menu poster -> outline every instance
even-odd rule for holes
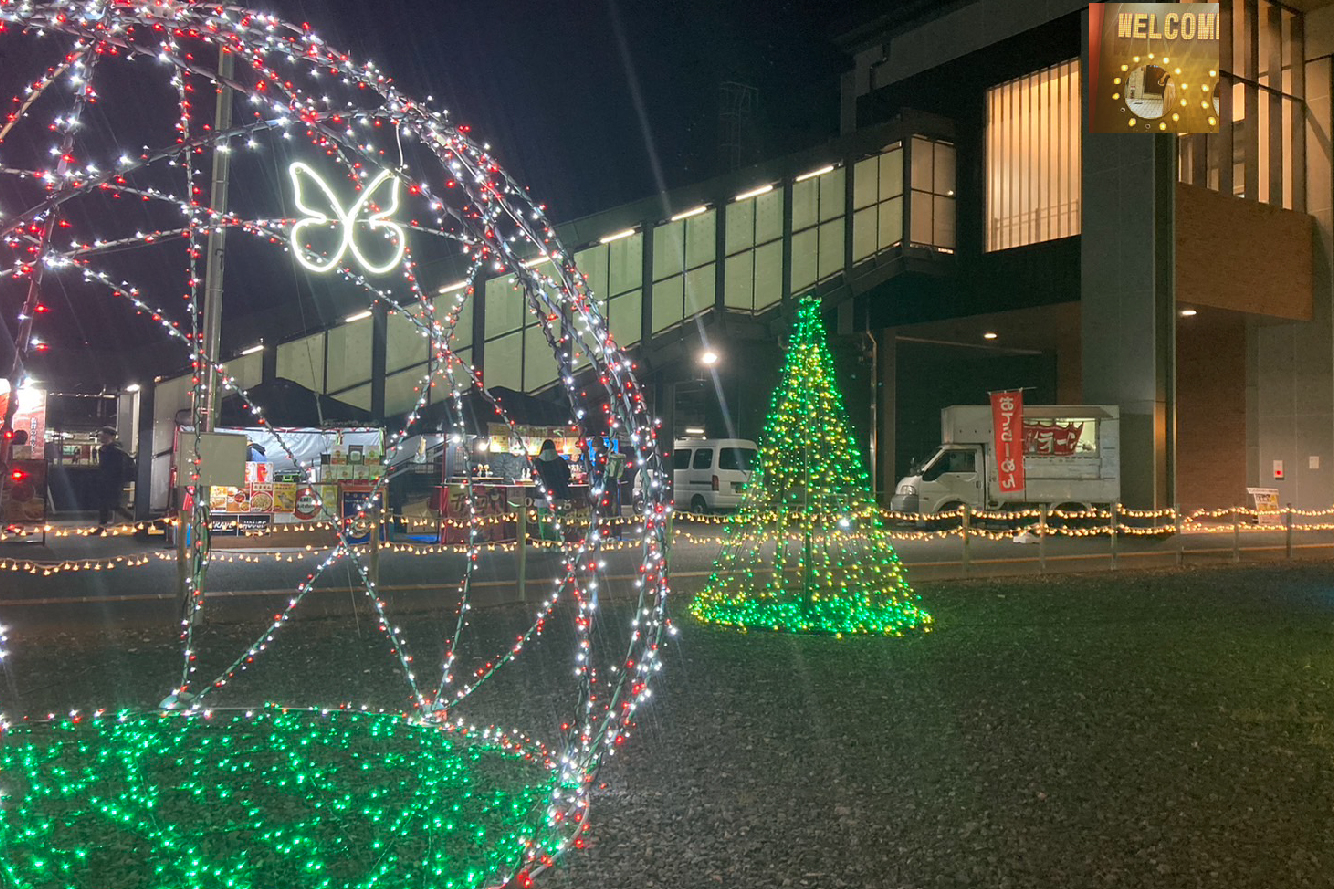
[[[294,513],[296,508],[298,485],[291,481],[277,481],[273,486],[273,513]]]
[[[274,494],[274,484],[253,484],[250,489],[250,512],[266,514],[274,512],[275,499]]]

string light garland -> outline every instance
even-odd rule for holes
[[[514,797],[515,833],[473,864],[439,851],[411,885],[520,885],[580,840],[598,767],[630,737],[660,663],[660,643],[673,629],[666,617],[668,518],[658,433],[630,361],[616,344],[594,298],[541,206],[505,173],[489,150],[443,112],[407,96],[373,64],[356,62],[305,27],[241,8],[156,0],[37,3],[0,0],[0,39],[59,45],[60,60],[28,83],[0,122],[0,180],[23,204],[0,218],[0,281],[28,286],[31,303],[46,279],[72,278],[139,314],[175,344],[188,364],[192,422],[182,438],[179,480],[189,494],[176,528],[187,543],[180,674],[155,713],[126,714],[97,728],[76,721],[0,743],[8,777],[42,782],[48,764],[64,775],[121,768],[133,751],[184,749],[237,680],[277,641],[306,597],[334,567],[346,566],[367,597],[386,650],[408,686],[402,719],[460,725],[474,692],[531,646],[566,602],[573,625],[571,688],[554,690],[571,715],[549,743],[545,781]],[[539,481],[544,506],[532,513],[556,538],[543,543],[562,557],[526,629],[471,668],[480,641],[469,622],[474,575],[482,553],[508,551],[484,539],[494,518],[479,514],[484,495],[470,480],[465,487],[465,545],[421,549],[419,554],[463,553],[438,674],[422,673],[368,566],[370,548],[354,541],[382,516],[388,472],[381,471],[360,507],[340,516],[337,504],[318,503],[324,520],[304,529],[331,538],[330,544],[272,558],[316,562],[258,638],[212,679],[199,674],[196,629],[204,622],[209,565],[264,557],[213,552],[207,499],[200,485],[199,435],[210,373],[277,442],[308,487],[315,473],[204,341],[201,322],[202,266],[213,235],[230,231],[306,270],[325,270],[336,285],[365,295],[367,309],[397,315],[427,342],[428,370],[416,380],[414,403],[380,452],[381,470],[392,464],[431,398],[448,403],[450,433],[465,432],[463,396],[476,391],[507,429],[513,451],[523,449],[515,423],[475,369],[455,352],[455,328],[488,277],[507,274],[558,364],[573,425],[587,438],[612,436],[653,483],[643,516],[631,525],[598,515],[574,522],[557,514]],[[321,740],[330,722],[249,716],[211,727],[220,737],[170,772],[143,770],[129,792],[139,804],[169,792],[185,771],[227,793],[227,738],[249,737],[261,724],[268,749],[341,748],[359,733],[384,734],[382,722],[338,720],[338,741]],[[36,792],[5,800],[4,876],[18,886],[45,885],[69,825],[45,815]],[[107,89],[143,82],[155,64],[175,97],[174,127],[166,145],[123,147],[132,123],[84,113]],[[266,170],[276,156],[300,159],[283,188],[300,186],[301,194],[249,193],[247,215],[208,205],[205,156],[230,151]],[[152,827],[155,843],[142,862],[166,883],[235,885],[236,860],[215,860],[178,821],[175,829]],[[452,844],[438,820],[478,793],[444,785],[429,810],[415,808],[419,784],[443,764],[423,757],[375,798],[404,795],[392,827]],[[176,308],[105,268],[109,256],[166,243],[179,245],[186,266]],[[637,603],[627,627],[611,628],[596,605],[610,583],[601,553],[629,544],[640,564],[623,597]],[[453,251],[467,277],[447,294],[419,280],[422,244]],[[36,574],[140,567],[167,555],[0,564]],[[336,881],[338,885],[399,884],[388,868],[395,853],[370,841],[365,872]],[[218,129],[201,120],[197,97],[231,89],[237,121]],[[279,826],[274,850],[303,868],[312,858],[305,826]],[[122,811],[146,832],[152,816],[100,798],[79,800],[103,827],[114,826]],[[35,342],[31,307],[26,302],[15,352],[24,363]],[[137,201],[144,214],[107,213],[106,202]],[[467,735],[486,744],[513,735],[482,727]],[[33,144],[49,146],[50,168],[30,158]],[[130,219],[168,220],[149,230],[129,231]],[[232,76],[212,64],[222,53],[234,60]],[[253,885],[293,885],[303,880],[266,878]],[[273,793],[287,778],[263,772]],[[607,493],[600,481],[590,491],[594,503]]]
[[[853,439],[828,348],[817,299],[808,297],[800,302],[781,375],[741,508],[723,535],[728,539],[702,592],[693,601],[689,611],[700,621],[731,626],[807,632],[891,635],[932,628],[932,617],[921,609],[876,510],[866,469]]]

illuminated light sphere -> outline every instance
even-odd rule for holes
[[[114,849],[118,879],[154,886],[292,886],[302,872],[340,886],[519,887],[578,843],[601,762],[632,735],[666,631],[665,474],[643,392],[576,264],[538,202],[507,175],[489,149],[427,101],[408,96],[379,68],[329,46],[309,28],[240,7],[173,2],[27,4],[0,0],[0,56],[17,96],[0,122],[0,292],[21,296],[0,302],[0,331],[19,331],[18,316],[41,314],[24,294],[60,290],[75,307],[100,299],[123,307],[144,348],[172,349],[193,397],[196,430],[209,367],[254,434],[267,436],[269,460],[298,474],[313,526],[333,528],[338,540],[310,566],[295,564],[289,604],[260,617],[254,644],[201,662],[209,561],[248,561],[209,552],[207,491],[185,508],[189,597],[180,668],[160,697],[130,711],[46,722],[10,711],[0,742],[0,867],[7,885],[125,885],[103,869]],[[289,432],[279,429],[200,337],[206,259],[225,233],[227,297],[239,286],[261,286],[269,303],[317,291],[334,340],[370,342],[373,329],[388,329],[395,389],[383,395],[391,422],[367,473],[363,505],[341,509]],[[603,515],[557,510],[541,497],[529,525],[555,556],[529,562],[530,606],[498,642],[473,627],[478,577],[515,559],[492,539],[512,535],[516,512],[471,480],[483,464],[516,478],[533,471],[530,451],[497,389],[551,390],[552,407],[568,419],[568,453],[580,439],[610,439],[647,478],[645,516],[627,529],[630,581],[607,576],[601,554],[618,529]],[[437,559],[439,606],[428,625],[446,622],[444,656],[414,651],[397,618],[371,578],[365,539],[386,497],[386,468],[409,458],[414,434],[438,430],[457,441],[457,516],[423,558]],[[235,708],[265,697],[249,673],[290,636],[312,589],[335,572],[359,579],[390,669],[401,677],[401,693],[367,711],[314,709],[330,691],[252,711]],[[485,382],[470,364],[472,306],[485,295],[488,306],[512,305],[515,330],[487,346]],[[513,694],[539,636],[569,665],[545,688]],[[212,206],[211,168],[230,164],[230,206]],[[355,369],[352,346],[329,350],[329,375]],[[218,82],[229,85],[231,122],[215,123]],[[41,339],[43,319],[16,341],[25,359]],[[180,452],[187,476],[199,444],[187,431]],[[595,473],[591,500],[611,491]],[[543,637],[560,620],[561,642]],[[357,676],[367,664],[339,663]]]
[[[1128,126],[1132,127],[1136,125],[1137,121],[1135,118],[1132,117],[1128,119]]]
[[[785,363],[760,440],[756,464],[744,490],[741,508],[727,525],[724,547],[704,588],[691,603],[690,613],[701,622],[731,627],[848,635],[898,635],[931,629],[932,620],[909,585],[874,498],[867,470],[847,417],[816,298],[807,298],[800,304]]]

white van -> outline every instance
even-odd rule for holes
[[[742,492],[751,475],[758,449],[755,442],[742,439],[684,439],[675,441],[670,459],[673,472],[673,502],[676,509],[699,513],[738,509],[742,500]]]

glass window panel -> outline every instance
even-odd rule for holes
[[[296,341],[280,344],[278,348],[276,372],[278,377],[290,380],[318,392],[324,391],[324,333],[319,333]]]
[[[725,262],[725,305],[729,308],[745,311],[749,311],[753,308],[754,264],[755,255],[751,250],[735,256],[728,257]]]
[[[725,210],[725,250],[730,255],[754,246],[756,199],[748,199],[728,205]]]
[[[684,246],[684,220],[666,223],[656,227],[653,232],[653,276],[655,281],[683,272]]]
[[[856,210],[870,205],[876,202],[878,197],[878,178],[879,160],[876,156],[857,162],[854,167],[853,205]]]
[[[385,410],[388,415],[403,415],[410,411],[416,403],[419,394],[418,389],[426,375],[426,366],[424,363],[387,376],[385,380]]]
[[[853,218],[853,262],[859,262],[869,257],[877,251],[877,218],[878,212],[875,207],[869,207],[855,212]]]
[[[932,143],[920,137],[912,137],[912,164],[911,187],[918,190],[930,191],[934,181],[934,152]]]
[[[1007,249],[1049,238],[1069,236],[1079,233],[1080,175],[1080,140],[1059,135],[1079,133],[1079,62],[1073,60],[991,88],[988,93],[985,151],[985,186],[987,250]],[[917,225],[915,201],[913,241],[924,234]],[[934,218],[929,231],[934,237]]]
[[[450,348],[456,352],[471,346],[473,339],[473,316],[476,297],[467,296],[458,313],[458,318]],[[453,293],[445,300],[436,302],[436,316],[443,326],[448,315],[454,308]]]
[[[242,355],[228,362],[224,366],[227,373],[234,377],[239,386],[246,388],[259,384],[262,380],[263,352],[257,352],[246,355]],[[223,396],[230,394],[230,390],[224,390]]]
[[[779,302],[782,296],[782,242],[774,242],[757,248],[755,252],[755,287],[754,310],[758,312]]]
[[[1270,178],[1269,173],[1271,160],[1270,153],[1270,133],[1271,119],[1269,95],[1262,92],[1259,97],[1258,110],[1258,165],[1259,177],[1258,200],[1262,203],[1267,203],[1271,201],[1270,188]]]
[[[879,196],[882,201],[902,194],[903,190],[902,148],[897,147],[881,155],[879,163]]]
[[[783,205],[783,193],[781,189],[776,189],[754,199],[756,206],[756,232],[755,237],[756,243],[763,243],[781,238],[783,229],[782,209]]]
[[[819,217],[822,222],[844,215],[845,204],[846,168],[841,166],[818,178],[820,185],[820,200]]]
[[[792,238],[792,256],[791,289],[794,294],[812,284],[816,279],[818,248],[818,233],[814,228],[794,234]]]
[[[818,214],[818,177],[797,182],[792,185],[793,203],[793,231],[809,227],[816,223]]]
[[[541,329],[535,326],[524,330],[524,355],[523,392],[533,392],[555,381],[558,377],[557,361]]]
[[[1284,151],[1282,175],[1283,189],[1283,208],[1294,209],[1294,148],[1291,136],[1293,129],[1293,119],[1294,101],[1284,98],[1282,104],[1283,147]]]
[[[641,311],[642,297],[640,291],[635,290],[615,298],[612,303],[611,333],[616,344],[622,348],[627,348],[638,343],[641,338]]]
[[[715,284],[715,265],[710,264],[687,272],[685,283],[685,316],[690,317],[705,310],[713,307],[716,289]]]
[[[514,284],[513,275],[489,280],[485,284],[486,301],[485,306],[485,335],[488,340],[495,336],[521,329],[526,312],[526,303],[525,296]]]
[[[715,258],[716,236],[716,210],[710,210],[704,213],[686,220],[686,268],[695,268],[708,262],[713,262]]]
[[[522,331],[515,332],[487,342],[483,353],[484,363],[483,381],[488,388],[502,386],[516,390],[522,390]]]
[[[888,201],[882,202],[879,206],[878,235],[879,249],[885,249],[901,242],[903,235],[903,200],[900,196]]]
[[[609,295],[609,270],[608,261],[609,245],[600,244],[575,253],[575,265],[586,277],[588,287],[594,295],[604,299]]]
[[[386,372],[391,373],[425,361],[429,352],[429,340],[414,321],[391,309],[387,315],[386,348]]]
[[[955,249],[955,200],[951,197],[936,195],[934,199],[933,230],[932,242],[934,246],[949,249]]]
[[[652,298],[652,312],[654,333],[660,332],[680,322],[683,317],[683,287],[684,277],[679,275],[653,283]]]
[[[932,195],[914,190],[912,194],[911,221],[912,228],[910,240],[913,244],[931,244],[933,226]]]
[[[631,236],[614,241],[609,244],[609,295],[619,294],[642,286],[643,272],[643,237],[640,232]]]
[[[956,151],[953,145],[937,142],[934,147],[935,156],[934,169],[934,193],[938,195],[953,195],[955,189],[956,171]]]
[[[332,393],[337,399],[346,403],[365,410],[370,410],[370,400],[371,388],[369,383],[346,390]]]
[[[844,267],[844,235],[845,225],[842,217],[822,224],[818,230],[819,251],[818,274],[820,281],[842,271]]]
[[[328,391],[333,392],[369,381],[371,377],[371,344],[372,320],[367,319],[340,325],[327,332],[329,363],[327,374]]]

